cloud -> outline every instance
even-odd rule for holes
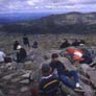
[[[86,11],[90,10],[93,11],[91,10],[95,11],[96,5],[96,0],[0,0],[0,12],[2,13],[6,12],[4,13],[9,12],[9,13],[12,12],[25,12],[23,11],[29,12],[38,11],[38,12],[43,10],[48,11],[58,10],[67,11],[67,10],[70,11],[75,11],[73,10],[82,11],[82,10]]]

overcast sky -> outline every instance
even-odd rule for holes
[[[0,0],[0,13],[7,13],[22,12],[46,12],[48,11],[55,12],[59,11],[57,12],[68,12],[72,11],[87,12],[96,12],[96,0]]]

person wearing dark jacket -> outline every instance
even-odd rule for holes
[[[27,56],[26,50],[19,45],[18,44],[17,50],[18,50],[16,55],[17,57],[17,62],[19,63],[22,62],[20,63],[24,62]]]
[[[75,47],[79,46],[80,43],[79,42],[77,39],[75,39],[72,44],[72,46],[76,46]]]
[[[52,73],[56,68],[59,79],[63,82],[63,84],[76,91],[82,91],[81,88],[81,87],[79,83],[79,78],[77,72],[73,70],[72,71],[68,71],[65,67],[63,63],[59,60],[58,59],[58,54],[54,53],[53,53],[51,57],[52,59],[49,65],[50,65],[52,69]],[[72,80],[72,78],[73,78],[73,79]]]
[[[40,95],[41,96],[57,96],[57,94],[59,87],[59,82],[60,84],[59,80],[55,75],[51,74],[51,67],[47,64],[43,64],[41,69],[42,73],[42,76],[39,84],[39,88],[40,92],[39,91]],[[62,95],[60,96],[66,96],[66,93],[62,93]]]
[[[64,39],[66,40],[60,45],[60,49],[66,48],[70,46],[70,42],[69,44],[68,40]]]
[[[82,55],[83,61],[79,62],[82,63],[91,64],[93,61],[91,53],[89,52],[90,51],[85,48],[81,48],[81,49],[83,52],[83,57]]]
[[[13,45],[13,50],[17,50],[17,46],[21,44],[17,41],[15,41]]]
[[[28,37],[24,34],[23,39],[23,44],[26,46],[30,47],[30,45]]]
[[[38,42],[36,41],[34,41],[32,47],[33,48],[38,48]]]

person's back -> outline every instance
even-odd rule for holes
[[[43,91],[44,92],[40,94],[46,94],[46,96],[55,96],[57,91],[58,91],[59,87],[59,83],[58,79],[54,76],[53,75],[49,75],[49,76],[44,77],[46,78],[42,77],[40,84],[40,86]]]
[[[4,52],[0,51],[0,62],[4,62],[4,60],[5,56],[6,56]]]
[[[17,41],[15,41],[13,45],[13,50],[16,50],[18,45],[19,45],[19,42]]]
[[[25,45],[28,41],[28,38],[27,37],[23,37],[23,41]]]
[[[30,47],[29,40],[27,36],[25,35],[24,34],[23,40],[23,44],[26,46]]]
[[[77,46],[75,47],[79,46],[79,41],[76,39],[72,44],[72,46]]]
[[[66,48],[70,46],[70,42],[69,44],[68,40],[66,40],[60,45],[60,49]]]
[[[43,66],[42,69],[42,76],[39,84],[40,96],[56,96],[57,90],[58,92],[59,85],[59,81],[57,77],[55,75],[51,74],[50,73],[51,69],[50,71],[50,66],[47,64],[43,64],[45,65],[41,65]]]
[[[27,56],[26,50],[20,46],[18,46],[17,49],[18,49],[17,54],[17,62],[24,62]]]
[[[58,74],[62,74],[65,73],[66,69],[62,62],[61,63],[58,59],[57,61],[52,61],[51,60],[50,65],[52,69],[52,70],[57,69]]]
[[[38,48],[38,42],[36,41],[34,41],[32,47],[33,48]]]
[[[21,48],[20,51],[20,57],[23,61],[27,56],[27,54],[25,49],[23,48]]]

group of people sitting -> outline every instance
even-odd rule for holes
[[[30,49],[31,46],[28,38],[25,33],[22,39],[23,40],[23,46],[21,46],[22,44],[19,43],[19,41],[18,41],[17,40],[14,42],[14,44],[13,44],[13,50],[16,51],[16,62],[19,63],[21,62],[21,63],[25,61],[27,57],[27,53],[25,49],[26,47],[29,47]],[[33,42],[32,48],[38,48],[38,42],[36,41]],[[25,46],[23,47],[23,46]],[[25,47],[25,48],[24,48]]]
[[[25,33],[22,39],[23,43],[23,45],[27,47],[31,47],[31,45],[29,39],[26,35]],[[13,50],[16,50],[18,45],[20,45],[19,41],[15,40],[17,41],[14,41],[13,48]],[[32,48],[38,48],[38,42],[36,41],[34,41],[32,45]]]
[[[76,61],[80,63],[84,63],[88,64],[92,63],[92,62],[94,58],[92,56],[91,52],[88,52],[90,51],[85,48],[81,48],[71,47],[67,47],[69,48],[65,48],[67,49],[62,51],[61,52],[62,57],[63,55],[68,58],[69,58],[72,63],[74,63]]]
[[[17,63],[17,66],[15,66],[19,70],[21,68],[20,66],[22,66],[23,68],[24,62],[26,61],[27,58],[27,53],[26,50],[21,45],[18,45],[16,51],[14,52],[14,56],[7,55],[3,50],[0,51],[0,68],[1,68],[1,65],[3,69],[5,69],[9,67],[8,63],[15,62]],[[20,66],[18,64],[20,64]],[[21,63],[23,63],[21,64]],[[7,65],[8,65],[8,66]],[[19,67],[20,67],[20,68]],[[3,70],[2,70],[3,71]]]
[[[60,47],[61,49],[64,48],[66,49],[62,51],[61,52],[60,54],[54,53],[53,53],[51,57],[51,61],[47,64],[42,64],[41,70],[42,74],[42,76],[39,84],[39,88],[40,92],[39,91],[40,96],[60,96],[55,94],[59,93],[58,92],[58,88],[59,89],[61,90],[61,96],[70,96],[70,93],[62,92],[61,86],[61,82],[66,86],[76,92],[84,92],[84,91],[79,81],[80,79],[79,74],[78,76],[78,71],[74,70],[68,70],[65,65],[66,62],[62,62],[59,58],[59,56],[62,57],[67,58],[72,65],[73,67],[75,63],[78,64],[85,64],[90,65],[93,61],[93,59],[90,52],[85,48],[75,48],[78,46],[83,45],[86,43],[82,40],[79,42],[78,43],[76,39],[76,41],[72,43],[72,46],[69,44],[67,40],[65,40],[65,41]],[[62,54],[63,52],[63,56]]]
[[[74,39],[73,42],[70,42],[66,39],[65,38],[60,46],[60,49],[62,49],[72,46],[76,46],[74,47],[85,45],[85,41],[83,40]]]
[[[72,63],[74,63],[74,61],[78,61],[80,63],[84,63],[88,64],[92,63],[94,57],[92,57],[92,49],[91,52],[86,48],[86,44],[84,40],[80,40],[74,39],[74,41],[70,43],[67,39],[64,39],[64,42],[60,45],[60,49],[64,51],[61,51],[61,55],[63,55],[68,58],[69,58]]]
[[[43,64],[41,68],[42,76],[39,84],[40,96],[59,96],[57,95],[56,95],[58,91],[58,90],[60,87],[60,82],[61,82],[69,88],[70,88],[74,91],[76,91],[83,92],[82,88],[79,82],[79,79],[78,72],[74,70],[69,71],[64,65],[64,63],[62,63],[59,59],[59,55],[57,53],[53,53],[51,57],[51,62],[50,62],[47,64]],[[61,91],[61,96],[68,96],[70,95],[65,92],[62,92],[62,89]]]
[[[36,41],[34,41],[31,47],[28,37],[26,35],[25,33],[23,37],[22,38],[23,43],[22,41],[23,44],[21,44],[18,40],[14,41],[13,46],[13,52],[16,53],[15,56],[12,56],[16,58],[11,58],[11,56],[7,55],[6,52],[5,52],[2,50],[0,50],[0,63],[5,63],[12,62],[12,59],[16,61],[18,63],[24,63],[26,61],[27,57],[27,52],[25,48],[29,47],[30,49],[30,47],[34,48],[38,48],[38,42]]]

